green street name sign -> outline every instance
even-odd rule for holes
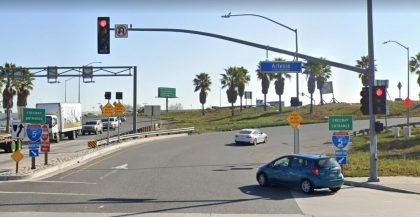
[[[353,130],[352,116],[329,116],[329,131],[339,131],[346,130],[350,131]]]
[[[158,90],[158,97],[161,98],[176,98],[176,90],[175,88],[159,87]]]
[[[46,120],[45,119],[45,109],[38,109],[28,108],[24,108],[23,111],[23,123],[29,123],[40,124],[44,124]]]

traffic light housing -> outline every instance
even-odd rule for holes
[[[372,92],[373,112],[375,114],[386,114],[386,87],[384,86],[373,86]]]
[[[110,100],[111,98],[111,92],[105,92],[105,99]]]
[[[378,121],[376,121],[375,124],[375,132],[377,133],[381,133],[384,129],[384,124]]]
[[[360,110],[361,111],[363,115],[369,115],[369,88],[367,87],[363,87],[362,92],[361,90],[360,95],[362,98],[360,100],[361,105]]]
[[[97,23],[98,31],[97,33],[98,37],[98,54],[109,54],[110,52],[110,18],[108,17],[98,17]]]

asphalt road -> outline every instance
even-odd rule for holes
[[[74,153],[83,150],[88,149],[87,142],[92,140],[107,139],[107,132],[105,129],[102,134],[94,135],[95,134],[87,135],[80,135],[74,140],[69,140],[66,138],[57,143],[51,142],[51,151],[49,154],[49,159],[52,159],[63,156],[69,153]],[[9,153],[5,153],[2,149],[0,152],[0,172],[10,170],[14,170],[14,166],[15,162],[11,158]],[[31,166],[31,159],[29,156],[29,151],[27,145],[28,143],[27,138],[24,141],[22,153],[24,156],[23,160],[20,163],[21,166]],[[128,132],[132,130],[132,119],[129,119],[125,122],[121,123],[120,133]],[[137,127],[150,126],[150,120],[146,119],[141,119],[137,121]],[[110,137],[118,135],[118,130],[110,130]],[[37,161],[43,162],[43,158],[40,153],[40,157],[37,158]]]
[[[329,213],[333,216],[346,208],[345,204],[340,203],[340,199],[349,205],[353,201],[361,206],[360,210],[347,207],[349,213],[354,213],[358,211],[368,217],[377,212],[366,204],[383,206],[381,212],[386,214],[387,204],[399,203],[409,215],[419,212],[412,208],[420,201],[417,195],[407,197],[397,193],[389,195],[363,190],[354,191],[351,187],[346,187],[334,195],[327,191],[319,191],[313,195],[305,195],[291,189],[282,187],[263,188],[258,186],[255,177],[256,169],[262,164],[280,155],[293,152],[292,130],[288,127],[274,127],[263,129],[270,137],[269,142],[258,146],[236,145],[232,142],[235,132],[209,133],[168,140],[157,141],[129,147],[84,165],[43,180],[34,181],[0,183],[0,212],[53,212],[52,216],[77,212],[91,217],[91,213],[102,213],[106,216],[128,216],[147,213],[209,214],[294,214],[298,216],[310,213]],[[304,125],[301,130],[302,152],[328,152],[333,150],[328,142],[331,135],[324,123],[323,124]],[[396,208],[391,206],[389,213],[398,213]],[[363,127],[363,123],[356,122],[354,128]]]

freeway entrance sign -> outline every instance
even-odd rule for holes
[[[347,130],[349,131],[353,130],[352,120],[352,116],[347,116],[344,115],[340,116],[329,116],[329,131],[343,131]]]
[[[45,109],[23,108],[23,123],[31,123],[44,124],[45,122]]]
[[[261,73],[289,73],[293,72],[300,73],[302,72],[302,63],[300,62],[289,62],[291,61],[286,62],[282,61],[283,62],[277,61],[261,61],[260,64],[260,69]]]

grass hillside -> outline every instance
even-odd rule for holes
[[[168,113],[162,112],[160,119],[170,121],[169,128],[189,127],[194,126],[198,133],[216,131],[220,131],[235,130],[243,128],[257,128],[275,126],[287,125],[287,115],[294,110],[289,107],[283,108],[282,113],[278,112],[278,107],[269,107],[266,112],[261,108],[245,108],[241,112],[239,108],[235,108],[235,115],[231,117],[231,110],[227,108],[212,110],[206,110],[203,117],[201,110],[170,112]],[[309,113],[309,105],[301,107],[299,112],[304,118],[303,124],[324,122],[328,122],[328,116],[333,115],[352,115],[354,120],[364,119],[368,118],[360,113],[360,104],[337,103],[335,104],[316,105],[312,114]],[[389,102],[390,113],[387,117],[402,117],[406,116],[406,110],[401,102]],[[415,102],[410,112],[410,116],[420,116],[420,102]],[[382,114],[376,117],[381,118]]]

